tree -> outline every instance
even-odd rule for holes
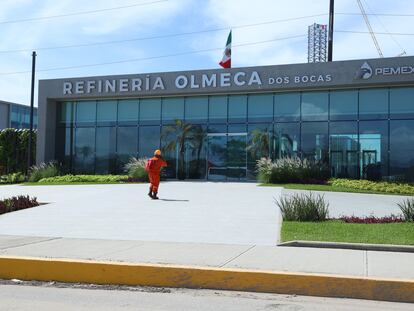
[[[164,127],[161,136],[162,139],[166,139],[167,143],[163,148],[164,151],[170,151],[174,152],[178,147],[178,152],[179,156],[178,159],[178,179],[182,180],[185,179],[185,156],[186,142],[191,136],[194,130],[194,126],[182,120],[175,120],[174,124]]]

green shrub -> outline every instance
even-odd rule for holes
[[[410,184],[399,183],[389,182],[377,182],[366,180],[339,179],[331,179],[329,182],[332,186],[337,187],[349,188],[353,189],[375,191],[380,192],[400,194],[409,194],[414,195],[414,185]]]
[[[66,175],[62,176],[58,176],[40,179],[38,183],[89,183],[87,182],[94,183],[114,183],[126,181],[126,179],[129,177],[125,175]]]
[[[29,177],[29,182],[37,182],[42,179],[52,177],[58,176],[60,174],[59,169],[57,162],[53,161],[52,161],[48,163],[40,163],[42,164],[32,166],[30,170]]]
[[[277,206],[279,207],[282,214],[283,220],[290,221],[324,221],[328,219],[329,213],[328,206],[329,208],[329,203],[325,201],[324,196],[320,195],[314,196],[310,191],[309,194],[295,194],[290,197],[283,197],[278,201],[276,201]]]
[[[9,174],[1,176],[0,177],[0,184],[16,184],[24,182],[26,180],[26,176],[24,174],[20,173],[11,173],[13,174]]]
[[[146,182],[149,180],[147,171],[145,169],[146,164],[147,160],[146,158],[140,158],[138,159],[134,157],[131,157],[129,161],[124,167],[124,171],[128,173],[128,175],[131,179],[139,181]]]
[[[414,222],[414,198],[409,198],[397,204],[403,214],[404,218],[405,221],[410,222]]]
[[[315,183],[319,184],[324,183],[329,179],[330,172],[328,166],[324,164],[310,161],[306,159],[301,159],[297,157],[289,158],[285,157],[273,161],[267,158],[263,158],[257,161],[257,165],[258,177],[261,182],[270,183]]]
[[[19,172],[25,172],[27,168],[28,150],[28,145],[30,133],[30,130],[26,129],[19,129],[9,128],[7,129],[0,130],[0,174],[7,174]],[[32,156],[35,160],[36,150],[36,131],[33,131],[32,142]]]

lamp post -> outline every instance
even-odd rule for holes
[[[35,65],[37,53],[34,50],[32,53],[32,66],[31,87],[31,91],[30,112],[30,130],[29,134],[28,151],[28,162],[27,169],[29,172],[29,170],[33,163],[32,150],[33,131],[34,111],[34,97],[35,77]]]

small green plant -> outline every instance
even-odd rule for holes
[[[146,182],[149,180],[147,171],[145,169],[146,164],[147,160],[146,158],[140,158],[138,159],[134,157],[131,157],[129,161],[124,167],[124,171],[128,174],[129,178],[138,181]]]
[[[414,222],[414,198],[409,198],[397,204],[399,207],[404,217],[404,220],[408,222]]]
[[[20,173],[11,173],[13,174],[9,174],[1,176],[0,177],[0,184],[15,184],[24,182],[26,180],[26,176],[24,174]]]
[[[42,179],[57,176],[59,175],[59,167],[57,163],[58,162],[53,161],[48,163],[43,163],[31,167],[29,175],[29,182],[37,182]]]
[[[324,221],[328,219],[329,215],[329,203],[325,201],[325,200],[323,195],[315,195],[311,192],[308,194],[295,194],[290,197],[282,197],[280,200],[276,200],[276,203],[280,210],[282,214],[283,220],[290,221]]]

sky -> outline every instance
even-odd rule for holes
[[[303,63],[307,62],[307,28],[314,23],[328,24],[329,0],[117,0],[0,0],[0,100],[15,102],[28,105],[30,100],[31,58],[32,50],[37,50],[36,80],[46,79],[119,74],[126,74],[218,68],[230,28],[232,28],[232,67]],[[351,15],[340,13],[360,13],[356,0],[335,0],[335,14],[334,60],[377,58],[379,55],[369,34],[348,33],[339,31],[368,31],[361,14]],[[414,0],[362,0],[367,13],[412,14],[404,17],[368,15],[374,32],[394,32],[414,34]],[[377,38],[384,57],[393,57],[405,52],[409,56],[414,54],[414,36],[397,36],[378,34]],[[92,46],[47,49],[43,48],[96,43],[122,40],[130,41]],[[79,68],[52,70],[56,68],[111,63],[111,64]],[[51,18],[35,18],[68,15]],[[84,12],[102,10],[94,13]]]

